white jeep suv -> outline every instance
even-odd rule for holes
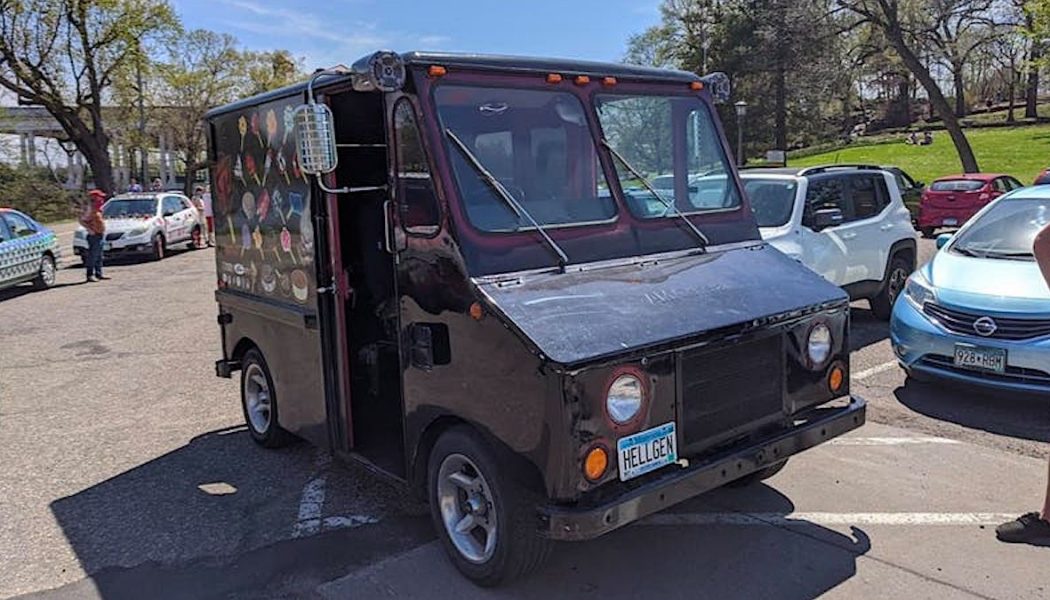
[[[884,320],[889,320],[893,303],[916,265],[917,235],[893,174],[876,166],[858,165],[837,165],[806,168],[749,169],[741,172],[741,178],[764,240],[846,290],[852,299],[867,299],[875,316]]]

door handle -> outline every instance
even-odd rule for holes
[[[384,250],[390,254],[394,254],[393,245],[391,241],[392,229],[390,216],[392,201],[388,199],[382,204],[384,226],[383,239]]]
[[[845,233],[840,234],[840,238],[843,240],[849,240],[853,239],[857,237],[856,233],[847,232]]]
[[[885,231],[887,231],[893,228],[893,224],[892,223],[888,223],[880,226],[880,230]]]

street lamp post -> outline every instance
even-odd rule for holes
[[[746,115],[748,104],[742,100],[735,103],[735,108],[737,119],[737,131],[738,135],[737,146],[737,160],[738,166],[744,166],[743,134],[744,124],[744,119]]]

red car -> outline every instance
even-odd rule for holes
[[[1011,176],[1002,174],[972,173],[938,178],[926,189],[921,197],[918,220],[918,228],[924,237],[932,238],[938,227],[959,227],[987,204],[999,196],[1014,189],[1024,187],[1018,180]]]
[[[1032,185],[1037,185],[1050,184],[1050,168],[1047,168],[1038,175],[1034,181]]]

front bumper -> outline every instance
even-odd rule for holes
[[[148,234],[127,238],[119,238],[111,241],[103,240],[103,253],[112,255],[119,254],[149,254],[153,252],[152,237]],[[73,250],[75,254],[79,256],[85,254],[88,248],[86,239],[75,237],[73,243]]]
[[[906,370],[964,384],[981,386],[990,389],[1042,394],[1050,394],[1050,338],[1032,340],[1014,341],[963,335],[949,331],[934,323],[905,297],[895,303],[891,321],[890,338],[897,359]],[[1007,371],[1003,374],[980,372],[954,367],[955,346],[960,343],[1006,350]]]
[[[542,534],[552,539],[567,541],[576,541],[594,538],[700,494],[717,488],[859,427],[865,422],[866,402],[858,397],[851,397],[846,406],[818,407],[795,416],[795,426],[745,447],[735,447],[684,468],[665,467],[656,478],[638,486],[612,500],[592,506],[548,506],[541,509]]]
[[[920,210],[917,220],[919,227],[960,227],[970,219],[980,209],[942,208],[931,208],[927,207]],[[945,223],[946,220],[953,220],[956,222],[949,224]]]

